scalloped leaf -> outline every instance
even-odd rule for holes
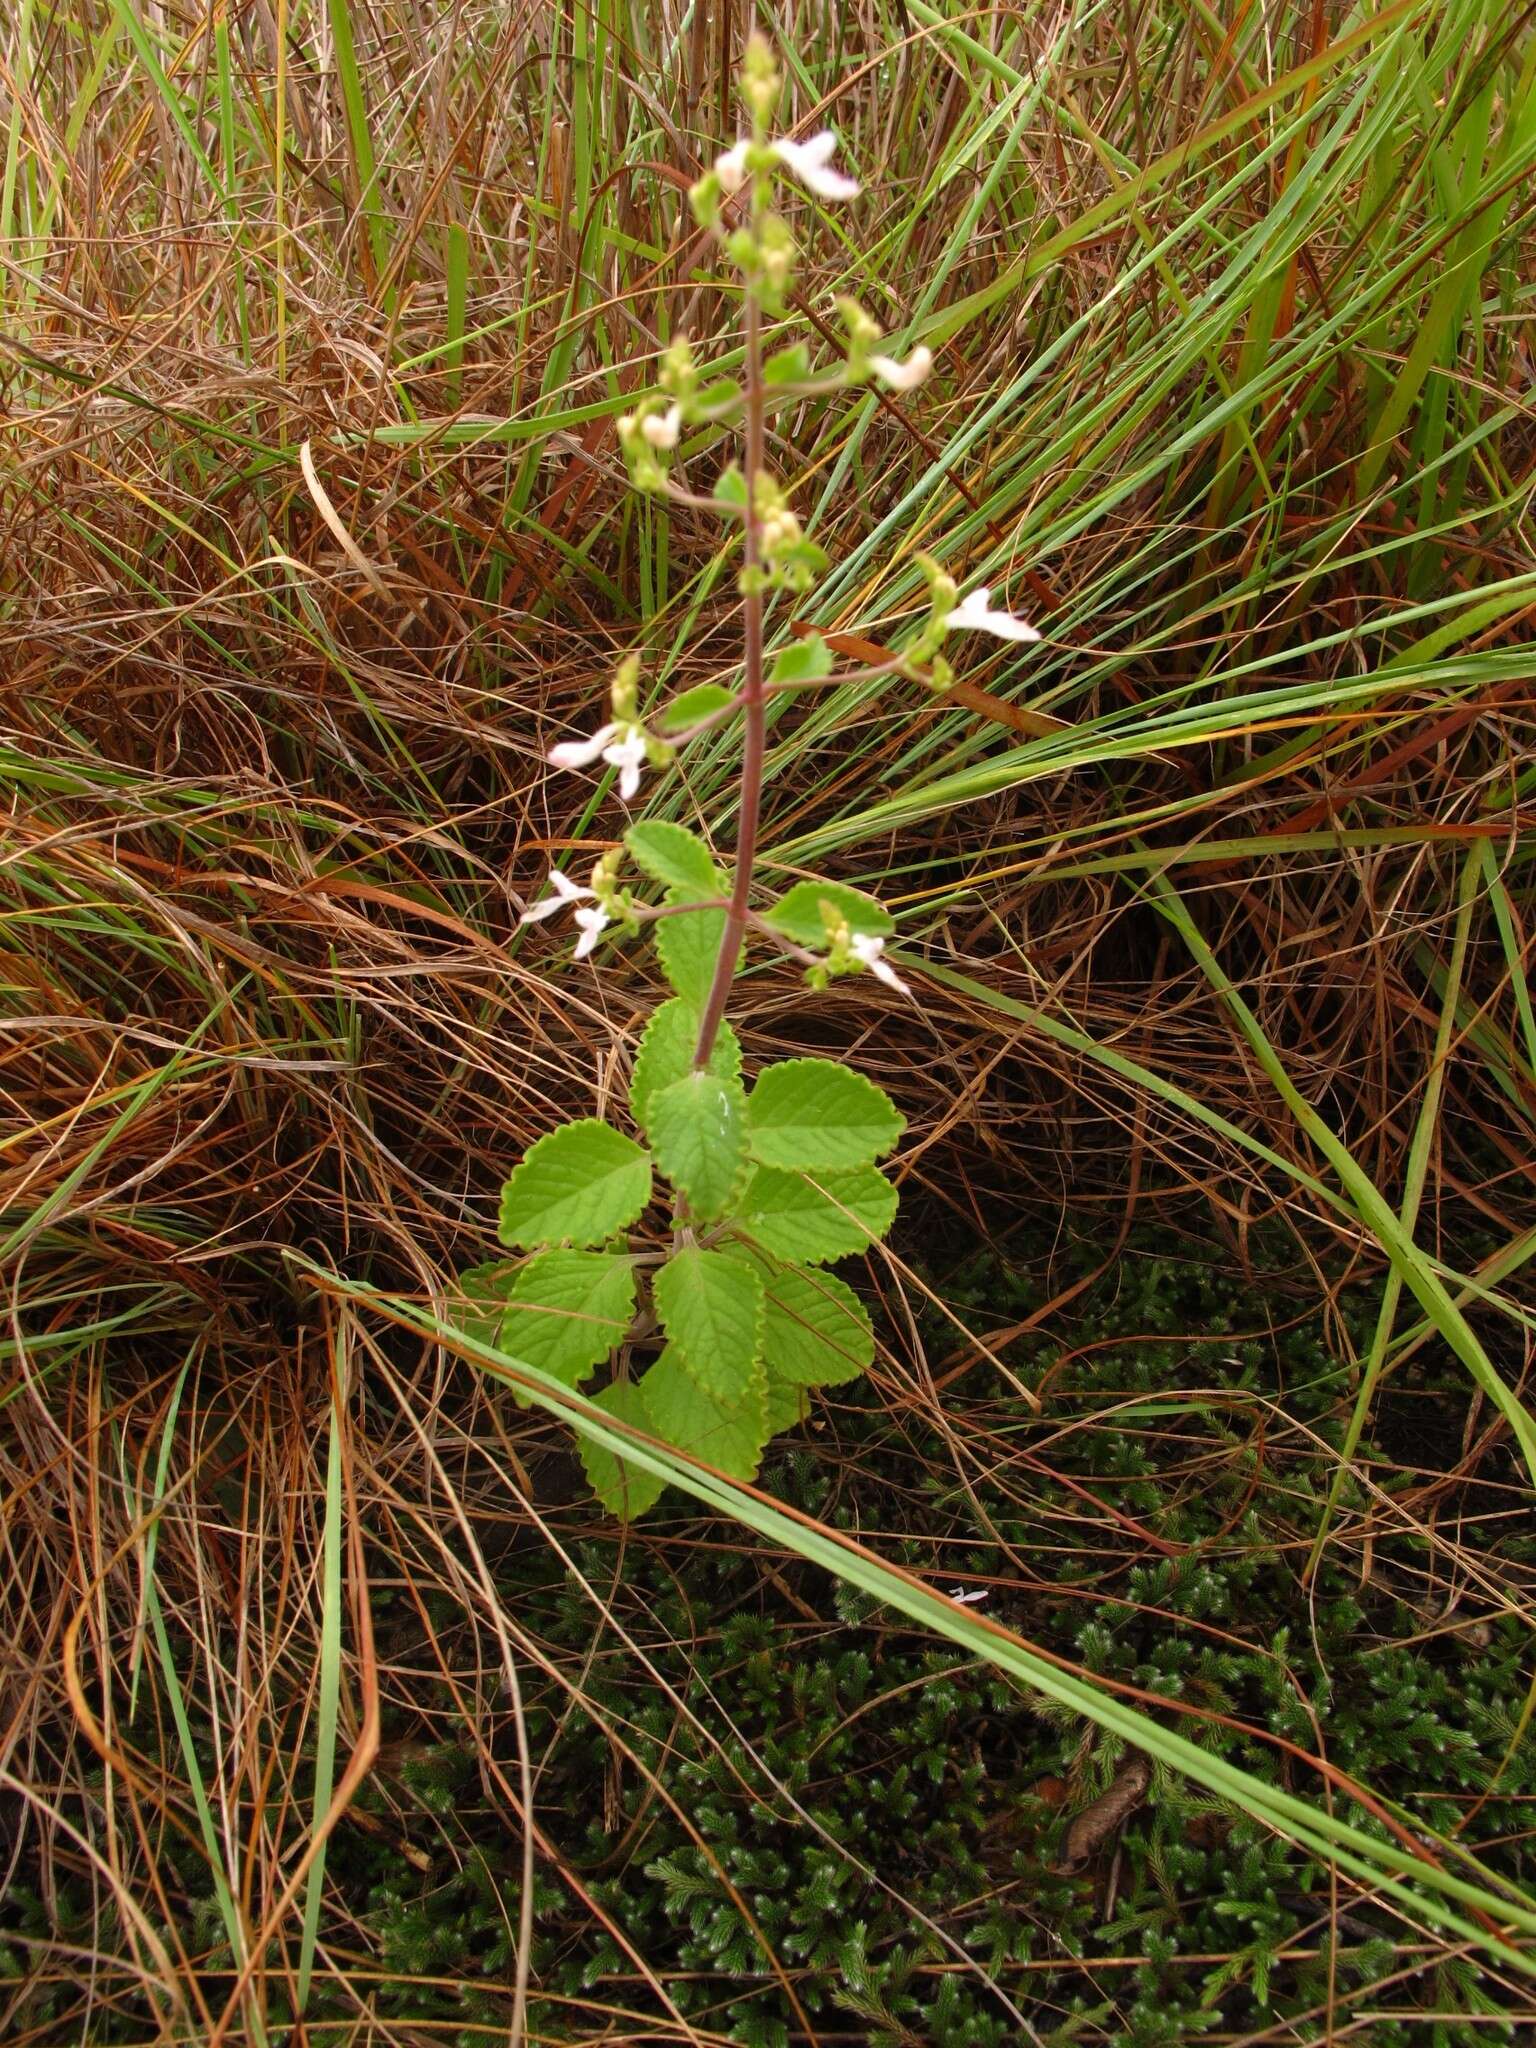
[[[742,1399],[759,1365],[766,1290],[761,1274],[726,1252],[689,1246],[675,1254],[656,1275],[653,1286],[656,1309],[669,1342],[692,1378],[713,1398],[730,1406]]]
[[[647,1127],[650,1105],[658,1093],[690,1072],[699,1033],[700,1014],[697,1008],[678,996],[663,1002],[652,1015],[642,1035],[632,1070],[629,1093],[630,1110],[642,1128]],[[738,1079],[741,1073],[742,1055],[739,1041],[729,1023],[722,1021],[710,1058],[708,1071],[723,1080]]]
[[[684,826],[665,820],[644,820],[630,827],[625,836],[626,849],[639,867],[654,880],[668,888],[684,891],[690,900],[724,893],[725,879],[701,837]]]
[[[875,898],[846,884],[814,880],[794,884],[765,914],[765,921],[799,944],[820,949],[828,944],[827,924],[822,914],[823,903],[857,935],[887,937],[895,931],[895,920]]]
[[[664,734],[673,734],[687,729],[732,707],[739,708],[735,693],[719,684],[702,684],[681,693],[670,701],[656,714],[655,725]]]
[[[647,1511],[665,1490],[666,1481],[578,1434],[578,1449],[589,1483],[607,1511],[626,1523]],[[618,1420],[652,1435],[659,1434],[638,1384],[617,1380],[594,1397],[594,1404]]]
[[[797,683],[822,680],[832,674],[835,655],[821,634],[811,634],[781,649],[774,659],[769,678],[774,684]]]
[[[811,360],[808,346],[803,342],[797,342],[772,353],[763,361],[762,374],[764,383],[770,386],[803,383],[811,376]]]
[[[761,1072],[747,1104],[749,1145],[755,1158],[765,1165],[815,1173],[847,1171],[872,1162],[897,1144],[906,1121],[882,1089],[860,1072],[827,1059],[809,1057],[774,1063]]]
[[[474,1319],[463,1322],[467,1333],[574,1388],[608,1358],[629,1332],[634,1316],[636,1287],[633,1263],[626,1257],[595,1251],[555,1250],[539,1253],[522,1263],[478,1267],[461,1276],[460,1286],[475,1305]],[[511,1390],[520,1406],[528,1403],[515,1385]]]
[[[768,1377],[767,1398],[767,1426],[769,1439],[806,1420],[810,1408],[809,1396],[805,1388],[778,1378],[771,1373]]]
[[[716,482],[713,495],[718,503],[734,510],[744,511],[748,501],[744,474],[738,464],[730,463],[721,473]]]
[[[642,1377],[639,1387],[655,1435],[737,1479],[750,1480],[757,1475],[763,1448],[770,1435],[766,1377],[758,1365],[732,1401],[721,1400],[700,1386],[685,1366],[674,1345],[668,1347]]]
[[[766,1281],[763,1356],[772,1381],[784,1380],[803,1387],[841,1384],[860,1377],[873,1362],[875,1348],[872,1324],[866,1306],[846,1283],[827,1272],[784,1267],[771,1274]]]
[[[725,928],[726,913],[718,908],[688,911],[658,920],[653,927],[663,972],[676,994],[701,1010],[706,1005]],[[696,890],[669,889],[666,900],[669,907],[677,908],[696,900]]]
[[[498,1231],[503,1243],[532,1249],[559,1243],[597,1244],[634,1223],[649,1202],[653,1185],[649,1154],[633,1140],[599,1119],[580,1119],[558,1127],[531,1146],[502,1188]]]
[[[897,1213],[898,1191],[876,1167],[866,1166],[849,1173],[816,1175],[814,1182],[799,1173],[761,1166],[754,1174],[733,1213],[748,1237],[774,1257],[793,1262],[823,1263],[866,1250],[887,1233]]]
[[[656,1162],[675,1189],[684,1196],[694,1217],[708,1221],[723,1215],[742,1177],[747,1158],[746,1095],[739,1079],[722,1077],[706,1071],[691,1071],[650,1098],[648,1129]]]

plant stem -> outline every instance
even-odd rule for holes
[[[745,581],[744,608],[744,684],[742,696],[745,724],[738,834],[732,892],[694,1055],[695,1069],[707,1066],[724,1014],[748,920],[749,895],[759,827],[766,744],[763,655],[763,600],[754,575],[760,559],[756,485],[764,466],[764,400],[761,376],[761,313],[755,285],[748,279],[745,310],[745,449],[746,501],[743,512]]]

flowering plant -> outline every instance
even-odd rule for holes
[[[927,347],[889,355],[876,322],[851,298],[836,302],[847,338],[842,362],[817,372],[804,341],[764,354],[764,322],[783,316],[795,259],[794,235],[773,202],[786,177],[826,201],[853,200],[860,187],[832,165],[837,138],[828,130],[801,141],[771,132],[782,86],[767,43],[753,37],[740,84],[749,128],[690,190],[692,210],[741,277],[743,380],[704,380],[687,339],[674,339],[661,360],[660,388],[618,421],[619,445],[635,488],[714,511],[740,528],[743,655],[739,688],[693,687],[647,718],[639,709],[640,661],[631,654],[612,677],[608,716],[590,736],[551,749],[556,768],[616,767],[623,801],[635,798],[645,769],[664,770],[680,746],[741,717],[742,745],[737,841],[728,877],[702,839],[677,823],[641,819],[581,882],[557,869],[524,924],[573,909],[582,959],[610,932],[653,932],[671,995],[649,1019],[632,1066],[628,1111],[639,1137],[595,1117],[568,1122],[536,1141],[504,1183],[498,1223],[503,1244],[524,1257],[478,1267],[461,1277],[471,1335],[576,1387],[614,1359],[615,1374],[593,1399],[612,1415],[742,1480],[754,1477],[767,1440],[805,1414],[810,1389],[856,1378],[873,1362],[874,1336],[865,1305],[827,1266],[882,1239],[895,1218],[898,1192],[877,1164],[898,1144],[905,1120],[880,1087],[847,1066],[817,1057],[776,1061],[745,1083],[741,1047],[724,1013],[749,940],[766,942],[800,962],[813,988],[866,971],[901,995],[910,991],[884,955],[894,922],[874,897],[834,881],[799,881],[763,909],[752,900],[770,698],[782,692],[893,675],[945,690],[954,679],[942,651],[949,633],[970,628],[1017,642],[1039,637],[980,588],[965,596],[936,560],[918,556],[928,586],[928,615],[909,645],[874,667],[836,673],[827,641],[814,634],[766,660],[765,603],[775,591],[807,592],[827,565],[764,459],[769,400],[876,381],[898,392],[916,388],[933,367]],[[626,1518],[650,1506],[664,1482],[583,1439],[582,1457],[599,1498]],[[743,466],[727,465],[706,498],[677,481],[685,433],[741,432]],[[666,1221],[646,1233],[658,1173],[671,1189]],[[626,859],[662,898],[640,901],[624,877]]]

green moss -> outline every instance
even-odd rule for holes
[[[1124,1761],[1114,1746],[786,1559],[769,1561],[681,1509],[644,1546],[589,1539],[574,1560],[645,1655],[604,1629],[588,1668],[595,1614],[586,1593],[546,1563],[505,1583],[508,1605],[570,1669],[582,1665],[586,1712],[555,1691],[531,1702],[530,1734],[543,1766],[540,1819],[597,1902],[691,2020],[743,2043],[788,2043],[799,2031],[773,1956],[816,2026],[876,2043],[1003,2044],[1021,2039],[1017,2009],[1044,2039],[1146,2048],[1297,2015],[1370,1984],[1402,1968],[1399,1924],[1368,1903],[1349,1902],[1329,1964],[1329,1874],[1221,1804],[1156,1771],[1145,1803],[1079,1872],[1060,1868],[1066,1827]],[[1286,1285],[1133,1248],[1077,1305],[1073,1331],[1014,1345],[1006,1362],[1026,1382],[1050,1381],[1049,1414],[1036,1423],[1003,1378],[980,1366],[948,1397],[949,1425],[984,1446],[990,1470],[969,1469],[914,1412],[862,1389],[823,1412],[815,1446],[790,1446],[767,1475],[781,1498],[878,1539],[889,1556],[957,1582],[992,1581],[991,1610],[1105,1678],[1269,1733],[1387,1791],[1426,1829],[1451,1831],[1506,1757],[1476,1831],[1505,1870],[1531,1875],[1521,1839],[1536,1759],[1510,1751],[1527,1683],[1525,1631],[1513,1620],[1484,1620],[1471,1640],[1426,1622],[1425,1545],[1408,1524],[1383,1518],[1365,1583],[1357,1546],[1332,1553],[1308,1600],[1297,1577],[1326,1492],[1344,1379],[1317,1316],[1299,1318]],[[484,1860],[370,1892],[367,1913],[386,1949],[462,1979],[501,1974],[515,1894],[515,1846],[487,1811],[465,1807],[451,1744],[433,1767]],[[569,1998],[657,2010],[622,1946],[566,1891],[541,1896],[538,2024],[551,2039],[577,2038],[597,2021]],[[1469,2015],[1432,2024],[1437,2043],[1487,2043],[1475,1969],[1394,1985],[1372,2041],[1422,2041],[1414,2008]],[[1036,1304],[1031,1287],[985,1260],[948,1279],[947,1293],[982,1331]],[[1268,1777],[1317,1789],[1305,1766],[1238,1728],[1185,1718],[1183,1730]],[[1465,1407],[1460,1382],[1429,1367],[1404,1380],[1399,1399],[1436,1425]],[[1529,1559],[1536,1546],[1504,1516],[1460,1539]],[[1375,1307],[1364,1294],[1339,1311],[1363,1336]],[[422,2015],[421,1993],[402,1988],[387,2010]],[[1116,1514],[1178,1554],[1156,1557]],[[954,1350],[952,1327],[930,1331],[935,1353]],[[478,2009],[505,2017],[500,1981]],[[632,1753],[615,1766],[610,1728]],[[1411,1482],[1383,1466],[1387,1493]]]
[[[1337,2001],[1342,2024],[1371,1985],[1373,2048],[1476,2048],[1513,2034],[1476,1967],[1425,1951],[1421,1974],[1403,1979],[1402,1924],[1345,1888],[1336,1919],[1329,1873],[1218,1802],[1154,1770],[1143,1803],[1075,1868],[1062,1867],[1067,1828],[1127,1760],[1113,1743],[790,1560],[771,1557],[675,1501],[622,1541],[579,1512],[570,1574],[547,1547],[522,1549],[500,1569],[504,1605],[581,1696],[525,1667],[528,1737],[539,1774],[538,1820],[566,1875],[540,1866],[533,1965],[535,2039],[587,2040],[620,2013],[661,2016],[637,1954],[692,2023],[747,2045],[803,2039],[793,2000],[828,2039],[972,2048],[1025,2040],[1151,2048],[1293,2021]],[[1166,1242],[1128,1250],[1051,1328],[1007,1347],[1008,1371],[1048,1394],[1038,1419],[991,1366],[977,1362],[945,1394],[946,1433],[892,1388],[855,1387],[782,1447],[765,1480],[782,1499],[863,1534],[941,1584],[988,1584],[991,1610],[1054,1652],[1177,1710],[1183,1732],[1279,1783],[1319,1790],[1296,1747],[1390,1795],[1419,1829],[1450,1834],[1484,1793],[1472,1832],[1490,1862],[1528,1883],[1536,1753],[1515,1739],[1529,1681],[1527,1632],[1474,1595],[1441,1623],[1449,1583],[1410,1506],[1427,1464],[1457,1465],[1467,1396],[1454,1368],[1426,1354],[1392,1384],[1377,1503],[1369,1562],[1357,1541],[1332,1549],[1309,1594],[1298,1579],[1326,1492],[1348,1384],[1323,1324],[1280,1272],[1252,1280],[1211,1259],[1168,1257]],[[386,1730],[410,1755],[379,1772],[359,1803],[380,1825],[344,1825],[329,1870],[369,1948],[368,2000],[382,2019],[446,2026],[467,2045],[506,2025],[520,1898],[521,1830],[437,1686]],[[1536,1559],[1499,1450],[1437,1497],[1461,1544],[1496,1575]],[[946,1277],[946,1294],[979,1333],[1019,1323],[1040,1298],[1030,1281],[983,1260]],[[477,1735],[515,1783],[515,1732],[501,1704]],[[1333,1330],[1363,1341],[1375,1304],[1365,1293],[1335,1304]],[[1103,1256],[1087,1245],[1052,1268],[1056,1290]],[[322,1977],[310,2018],[356,2015]],[[957,1356],[948,1322],[928,1331],[931,1359]],[[431,1608],[446,1643],[463,1618],[444,1600]],[[405,1605],[379,1629],[418,1627]]]

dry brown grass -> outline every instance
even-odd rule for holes
[[[707,319],[665,158],[688,164],[721,133],[736,9],[700,10],[674,70],[655,76],[663,9],[614,23],[589,96],[562,11],[359,7],[351,16],[380,167],[378,244],[329,11],[68,3],[12,18],[4,65],[26,221],[7,251],[0,501],[0,695],[9,800],[3,866],[6,1325],[0,1477],[0,1879],[93,1901],[90,1933],[55,1932],[34,1958],[76,1988],[55,2038],[165,2018],[159,2038],[235,2041],[296,1960],[326,1599],[322,1568],[332,1416],[349,1536],[338,1774],[373,1754],[379,1710],[433,1733],[426,1675],[479,1727],[485,1784],[541,1857],[516,1754],[520,1682],[581,1694],[583,1674],[520,1627],[497,1573],[522,1544],[576,1545],[593,1512],[561,1489],[549,1425],[510,1412],[442,1353],[369,1326],[301,1281],[289,1254],[425,1299],[485,1250],[500,1175],[557,1114],[614,1098],[655,984],[628,959],[590,980],[515,921],[548,862],[596,853],[611,825],[541,767],[639,621],[686,681],[729,660],[730,604],[701,588],[714,538],[679,519],[662,548],[622,492],[609,403],[653,349],[663,309]],[[749,982],[740,1026],[751,1057],[809,1044],[853,1049],[909,1116],[907,1258],[1072,1208],[1114,1254],[1133,1222],[1193,1191],[1239,1263],[1261,1224],[1287,1216],[1326,1288],[1383,1264],[1372,1233],[1241,1139],[1327,1180],[1203,972],[1135,884],[1152,843],[1303,1094],[1396,1198],[1436,1047],[1463,860],[1487,841],[1510,925],[1483,899],[1467,941],[1419,1239],[1458,1273],[1466,1232],[1516,1246],[1529,1226],[1534,1086],[1518,1000],[1528,948],[1529,596],[1453,642],[1460,677],[1340,714],[1315,705],[1187,747],[1161,723],[1163,694],[1244,662],[1297,689],[1345,682],[1417,635],[1396,618],[1527,573],[1529,294],[1507,285],[1506,308],[1456,341],[1457,383],[1506,409],[1438,507],[1448,537],[1407,552],[1426,452],[1404,437],[1397,499],[1368,493],[1344,547],[1371,382],[1400,368],[1423,306],[1409,289],[1253,416],[1284,485],[1191,548],[1220,436],[1179,438],[1195,385],[1174,386],[1100,472],[1087,435],[1062,446],[1088,500],[1145,455],[1147,481],[1021,570],[1058,624],[1052,701],[1074,724],[1147,705],[1149,739],[1103,773],[1076,760],[886,829],[851,827],[921,742],[923,775],[1003,728],[949,707],[851,719],[830,756],[787,746],[774,793],[773,844],[829,831],[846,869],[918,904],[925,953],[984,987],[928,981],[915,1011],[862,984],[815,1005],[778,969]],[[868,231],[892,326],[945,264],[947,307],[1174,147],[1189,146],[1310,50],[1181,5],[1073,29],[1003,9],[966,18],[967,32],[1055,81],[978,228],[967,214],[986,166],[986,67],[900,12],[809,10],[793,25],[855,160],[891,173]],[[1019,454],[1117,373],[1220,269],[1214,247],[1117,299],[1105,288],[1178,209],[1160,186],[959,335],[935,412],[891,409],[867,430],[822,538],[849,553],[1036,348],[1088,317],[1075,369],[955,467],[948,501],[978,565],[1004,560],[1050,487]],[[975,1348],[930,1357],[915,1334],[924,1281],[900,1264],[872,1277],[889,1305],[885,1391],[941,1427],[961,1477],[1000,1446],[986,1408],[953,1419]],[[211,1975],[167,1841],[214,1838],[259,1951],[253,1998]],[[1290,282],[1316,319],[1356,292],[1359,247],[1322,208]],[[357,2040],[390,2038],[368,2018],[369,1931],[328,1899],[320,1968],[357,1985]],[[793,421],[784,459],[826,470],[850,431],[844,418]],[[824,626],[888,631],[875,579],[861,567]],[[368,1640],[368,1589],[420,1610],[411,1651]],[[707,2040],[687,2023],[637,2034],[593,2004],[582,2040]],[[475,423],[528,419],[541,390],[556,423],[504,442]],[[124,39],[128,18],[175,72],[162,92]],[[1524,1387],[1527,1333],[1503,1321],[1499,1363]],[[1357,636],[1296,656],[1298,615]],[[1302,443],[1292,433],[1310,375],[1332,381]],[[1521,20],[1492,7],[1488,46],[1523,50]],[[1043,1016],[1145,1070],[1117,1074]],[[206,1817],[175,1717],[194,1721]],[[1234,238],[1261,206],[1256,188],[1230,202]],[[1473,1414],[1463,1480],[1494,1438]],[[1274,561],[1274,615],[1244,580]],[[706,768],[679,801],[718,801]],[[808,300],[841,260],[820,249]],[[1144,1537],[1118,1527],[1116,1572]],[[194,142],[230,180],[210,190]]]

